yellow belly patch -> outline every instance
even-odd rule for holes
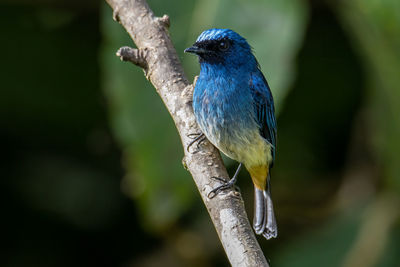
[[[261,190],[265,190],[266,186],[267,176],[268,178],[269,167],[264,165],[260,165],[262,166],[256,166],[246,167],[249,172],[253,182],[256,187]]]

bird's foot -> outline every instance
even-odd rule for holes
[[[240,190],[235,184],[237,180],[238,175],[241,168],[242,164],[240,163],[233,177],[228,181],[225,180],[225,179],[218,177],[210,177],[213,179],[218,181],[222,183],[223,184],[219,186],[210,191],[207,196],[208,196],[209,199],[211,199],[218,195],[221,192],[227,189],[234,187],[238,191],[240,192]]]
[[[196,146],[198,150],[200,149],[200,145],[204,142],[206,138],[204,134],[202,133],[193,133],[188,135],[189,138],[194,139],[188,144],[187,149],[187,151],[190,152],[190,148],[193,144],[197,142]]]
[[[218,177],[211,177],[211,178],[220,182],[222,182],[222,185],[218,186],[209,192],[207,196],[208,196],[209,200],[213,198],[223,191],[232,188],[236,189],[235,190],[240,192],[240,191],[239,187],[235,185],[235,182],[237,181],[232,181],[233,179],[228,180],[230,181],[226,181],[225,179]]]

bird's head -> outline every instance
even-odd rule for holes
[[[235,32],[229,29],[209,29],[200,34],[194,45],[184,50],[186,51],[184,52],[196,54],[199,58],[200,63],[214,64],[239,67],[242,66],[248,66],[257,65],[250,46],[244,38]]]

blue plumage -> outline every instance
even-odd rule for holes
[[[198,54],[201,70],[195,87],[193,97],[193,107],[197,122],[207,139],[226,155],[239,162],[244,164],[251,176],[255,187],[255,209],[253,225],[257,234],[262,234],[268,239],[277,236],[277,230],[270,193],[269,181],[270,177],[270,169],[273,165],[276,148],[276,125],[273,98],[267,82],[260,69],[257,61],[252,52],[251,48],[245,39],[235,32],[228,29],[212,29],[202,32],[193,46],[184,51]],[[219,188],[213,191],[218,193]]]

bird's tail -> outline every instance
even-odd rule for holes
[[[254,205],[255,209],[254,212],[253,227],[257,235],[258,234],[262,234],[267,240],[272,238],[276,238],[278,233],[276,221],[274,213],[273,205],[271,197],[269,181],[270,177],[268,176],[267,190],[261,190],[255,186],[255,201]]]

